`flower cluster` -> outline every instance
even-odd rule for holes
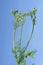
[[[32,19],[32,23],[35,24],[36,20],[36,13],[37,9],[34,8],[34,9],[30,11],[31,19]]]

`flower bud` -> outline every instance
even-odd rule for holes
[[[11,10],[11,13],[14,15],[19,12],[16,10]]]
[[[35,14],[37,10],[35,8],[30,12],[33,14]]]

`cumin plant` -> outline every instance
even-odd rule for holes
[[[29,52],[25,53],[29,44],[30,44],[31,39],[33,34],[36,21],[36,13],[37,9],[33,8],[35,9],[30,10],[32,11],[22,13],[17,10],[12,10],[11,12],[14,16],[14,21],[15,19],[14,25],[14,29],[13,42],[14,44],[13,49],[13,53],[15,58],[18,65],[26,65],[26,60],[28,56],[29,56],[33,57],[36,52],[36,50],[31,50],[33,51],[29,50],[27,51]],[[23,28],[25,23],[25,19],[28,15],[29,16],[31,17],[32,25],[32,30],[30,34],[30,36],[27,42],[25,47],[22,48],[21,46],[22,42],[22,36]],[[15,43],[16,32],[19,24],[20,28],[20,39],[16,42]],[[32,65],[34,65],[33,63]]]

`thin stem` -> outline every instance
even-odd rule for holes
[[[24,52],[25,52],[29,44],[33,34],[34,29],[34,25],[33,25],[31,34],[28,41],[26,46],[24,50]]]
[[[15,43],[16,31],[15,29],[14,34],[14,43]]]
[[[13,36],[13,48],[14,50],[15,39],[16,35],[16,31],[14,31]]]
[[[23,26],[22,24],[20,31],[20,46],[22,42],[22,32]]]

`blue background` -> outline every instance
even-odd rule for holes
[[[35,55],[35,58],[32,59],[30,58],[31,59],[27,58],[27,63],[25,64],[30,65],[28,64],[32,65],[30,64],[35,63],[35,65],[43,65],[43,0],[0,0],[0,65],[17,65],[14,57],[13,56],[12,50],[13,44],[13,38],[12,40],[13,36],[13,25],[12,20],[13,22],[13,17],[10,11],[12,10],[10,9],[15,9],[20,11],[21,12],[26,12],[34,8],[34,7],[37,8],[37,11],[36,18],[37,16],[35,28],[32,39],[31,40],[30,44],[28,48],[29,49],[36,49],[38,51]],[[23,32],[24,33],[23,36],[23,44],[24,46],[26,41],[27,43],[27,38],[29,34],[31,31],[31,24],[32,26],[31,22],[30,24],[31,20],[29,20],[29,24],[28,26],[28,22],[25,24]]]

